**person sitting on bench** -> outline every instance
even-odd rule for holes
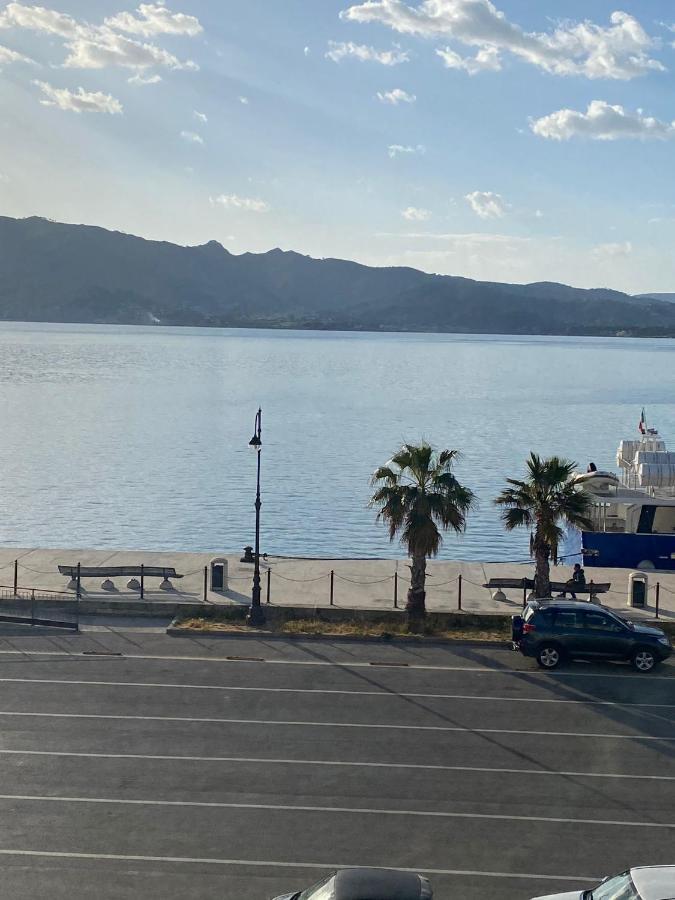
[[[579,563],[575,563],[572,578],[566,582],[566,590],[565,590],[557,596],[562,598],[566,598],[566,594],[569,590],[570,595],[573,600],[577,599],[574,590],[575,587],[579,589],[586,587],[585,572]]]

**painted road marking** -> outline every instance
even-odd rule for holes
[[[227,685],[138,682],[64,679],[22,678],[8,678],[0,677],[0,683],[77,685],[82,686],[96,686],[174,689],[218,691],[273,693],[361,696],[385,698],[440,699],[468,701],[513,702],[556,704],[665,709],[675,709],[675,704],[639,703],[585,699],[532,698],[416,692],[398,692],[383,690],[364,691],[358,690],[267,687],[235,686]]]
[[[75,804],[169,807],[275,811],[332,814],[346,814],[425,818],[468,819],[533,822],[544,822],[556,824],[589,825],[620,827],[662,829],[675,829],[675,823],[662,823],[639,821],[631,821],[515,815],[492,813],[470,813],[428,810],[412,810],[360,807],[340,807],[305,805],[240,803],[213,801],[168,800],[125,798],[67,797],[42,795],[0,794],[0,801]]]
[[[446,771],[524,775],[528,777],[536,775],[591,778],[668,781],[675,781],[675,776],[659,775],[602,773],[570,771],[557,771],[542,769],[529,769],[399,763],[271,758],[213,756],[178,755],[101,753],[91,752],[0,749],[0,755],[66,757],[123,760],[140,760],[157,761],[239,763],[246,764],[314,766],[395,769],[433,771]]]
[[[329,722],[278,720],[261,720],[209,717],[189,717],[167,716],[105,714],[58,713],[15,711],[0,711],[0,716],[9,717],[35,717],[46,718],[154,721],[217,724],[236,724],[247,725],[351,728],[470,733],[481,734],[508,734],[537,736],[587,738],[610,740],[632,740],[658,742],[675,742],[675,736],[669,737],[634,734],[636,735],[618,734],[563,732],[484,728],[471,728],[455,726],[441,726],[419,725]]]
[[[624,674],[617,666],[607,673],[591,672],[577,671],[564,671],[546,672],[535,670],[509,670],[486,666],[453,666],[409,663],[405,670],[423,670],[477,673],[521,677],[559,679],[582,677],[586,678],[637,679],[642,682],[646,680],[643,674]],[[152,661],[226,663],[235,664],[245,664],[250,661],[225,657],[203,656],[188,656],[131,654],[125,653],[118,657],[100,657],[104,660],[109,661],[117,659]],[[258,665],[314,666],[345,669],[360,668],[372,669],[371,662],[303,660],[288,660],[275,658],[253,663]],[[83,651],[11,650],[0,649],[0,655],[39,657],[65,657],[75,659],[79,658],[92,660],[96,657],[83,656]],[[675,676],[649,674],[649,682],[660,680],[672,680]]]
[[[359,863],[320,863],[231,859],[134,855],[47,851],[0,848],[0,856],[26,856],[30,857],[117,861],[205,864],[227,866],[303,869],[321,869],[327,871],[357,867],[368,868],[381,868],[373,866],[363,866]],[[388,869],[399,872],[423,873],[430,875],[453,875],[458,876],[560,881],[597,882],[601,876],[561,876],[546,874],[542,875],[530,873],[508,873],[474,870],[432,869],[421,866],[417,868],[391,867],[387,865]]]

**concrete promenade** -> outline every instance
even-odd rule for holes
[[[74,591],[67,590],[68,578],[59,574],[57,565],[110,566],[137,565],[174,567],[184,578],[175,580],[171,591],[159,590],[160,578],[146,578],[145,601],[201,602],[205,599],[210,604],[244,604],[249,603],[253,566],[240,562],[241,553],[223,553],[229,564],[229,589],[222,592],[204,591],[204,570],[216,554],[142,551],[25,549],[0,548],[0,595],[6,597],[13,591],[14,559],[18,560],[18,584],[20,588],[48,592],[61,591],[74,597]],[[328,606],[331,599],[331,580],[333,604],[342,609],[393,609],[396,590],[399,608],[404,606],[409,582],[409,571],[405,559],[295,559],[271,557],[261,561],[263,603],[269,595],[272,605]],[[461,574],[461,606],[464,611],[509,614],[522,605],[521,589],[506,591],[506,601],[494,601],[493,593],[482,586],[492,577],[533,577],[533,564],[430,561],[428,570],[427,603],[429,610],[455,611],[459,604],[459,578]],[[629,569],[586,568],[587,581],[611,582],[611,591],[600,598],[604,604],[618,611],[627,611]],[[631,610],[631,615],[654,617],[656,584],[660,584],[660,615],[665,619],[675,619],[675,573],[650,572],[648,605],[645,611]],[[115,591],[102,591],[100,578],[82,580],[83,598],[108,602],[139,600],[139,591],[127,589],[127,578],[114,579]],[[563,581],[571,575],[571,566],[552,567],[552,578]]]

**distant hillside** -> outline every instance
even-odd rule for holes
[[[675,303],[675,293],[652,293],[650,294],[645,294],[637,295],[637,299],[645,299],[649,300],[653,299],[662,301],[667,302]]]
[[[338,259],[317,259],[276,249],[266,253],[233,255],[215,241],[194,248],[148,240],[91,226],[60,224],[36,217],[19,220],[0,216],[0,319],[9,320],[101,323],[191,325],[499,333],[675,335],[675,304],[650,297],[635,298],[612,290],[582,290],[554,283],[518,285],[476,281],[460,277],[431,275],[405,267],[376,268]]]

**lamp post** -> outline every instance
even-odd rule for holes
[[[255,509],[256,513],[255,530],[254,569],[251,606],[247,618],[247,623],[252,626],[261,626],[265,621],[261,603],[261,588],[259,560],[260,556],[260,515],[261,503],[260,488],[261,454],[262,447],[261,434],[261,408],[256,415],[253,436],[249,442],[249,446],[257,453],[257,472]]]

